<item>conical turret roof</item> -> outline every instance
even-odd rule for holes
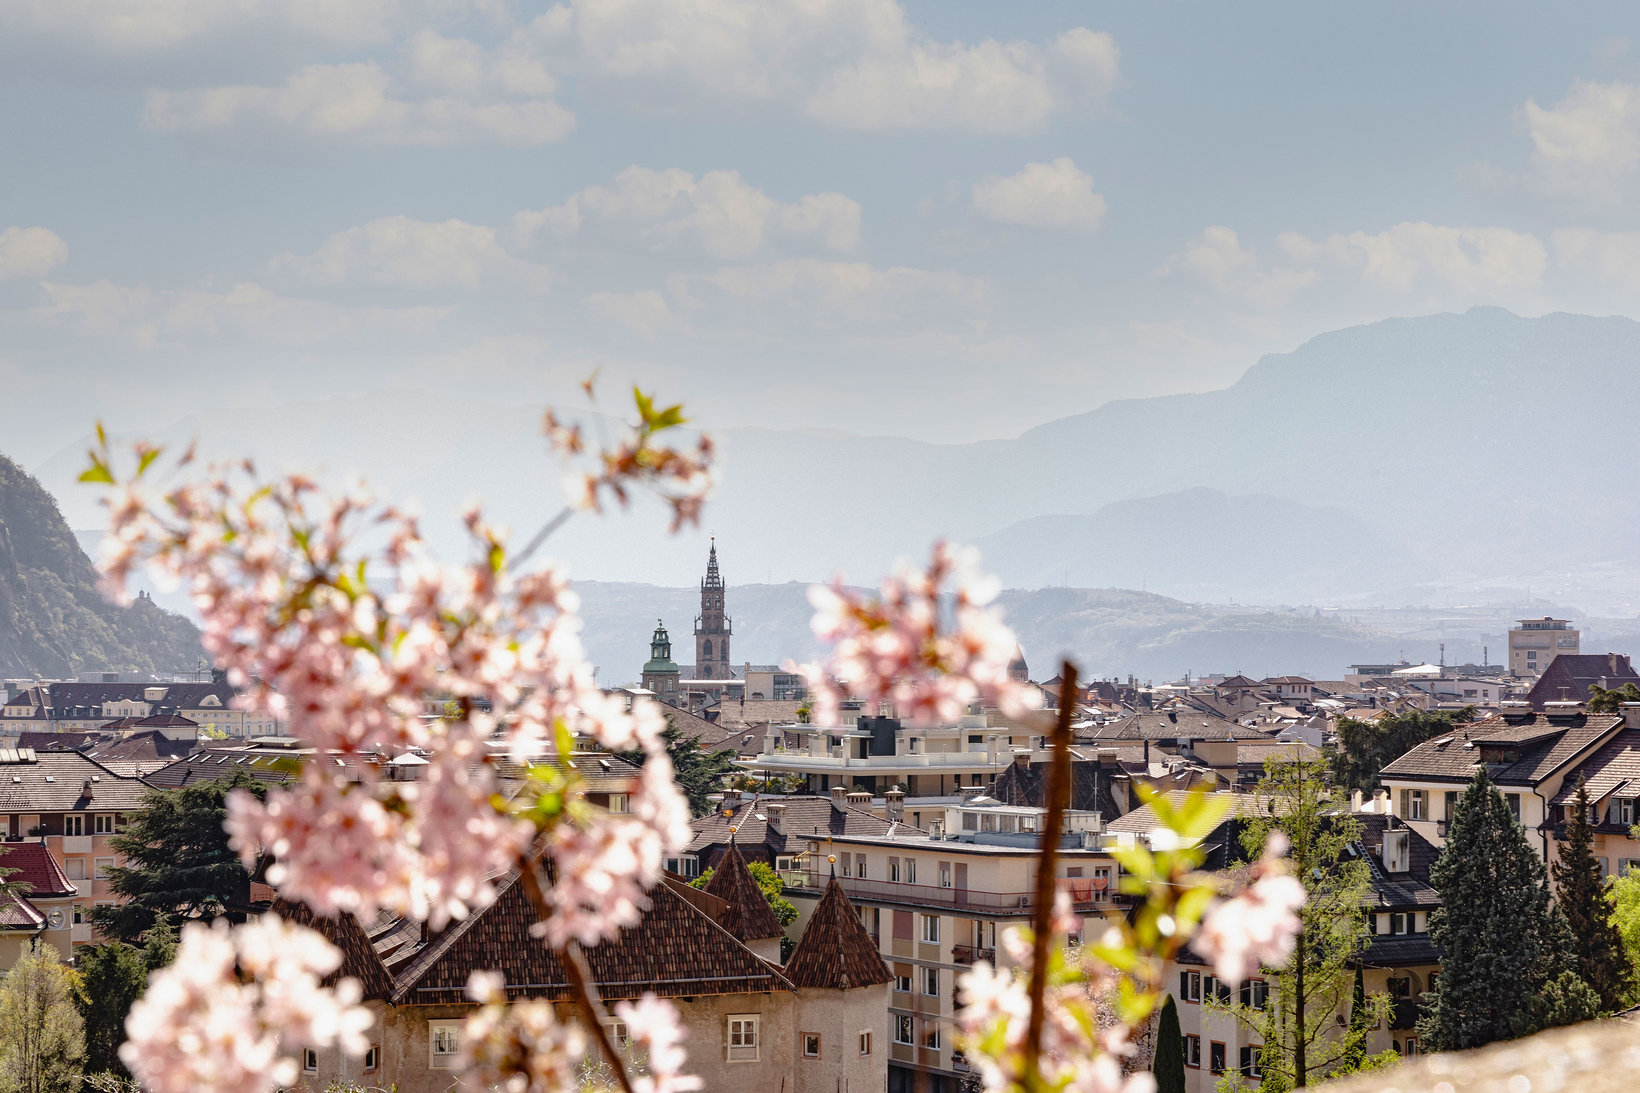
[[[833,875],[822,898],[812,915],[796,948],[786,966],[787,977],[800,988],[850,989],[889,982],[894,977],[863,925],[837,878]]]
[[[727,912],[718,920],[721,926],[742,942],[768,939],[782,936],[784,932],[768,901],[733,842],[717,865],[712,877],[705,886],[705,891],[724,900],[728,905]]]

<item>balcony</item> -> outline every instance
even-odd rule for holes
[[[93,849],[93,836],[87,835],[63,835],[61,839],[61,849],[63,854],[90,854]]]
[[[959,965],[971,965],[977,962],[995,963],[995,949],[968,945],[953,945],[952,962]]]
[[[1034,906],[1034,892],[993,892],[839,876],[837,879],[850,899],[894,903],[918,907],[931,907],[988,912],[998,914],[1029,914]],[[1076,911],[1086,913],[1112,906],[1127,906],[1131,898],[1108,890],[1099,879],[1061,878],[1055,881],[1056,890],[1068,894]],[[809,871],[801,888],[807,892],[822,893],[830,878],[817,871]]]

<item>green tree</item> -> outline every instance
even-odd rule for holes
[[[25,953],[0,984],[0,1093],[73,1093],[79,1089],[85,1046],[83,1022],[71,996],[70,975],[54,946],[36,943]]]
[[[1586,701],[1587,709],[1592,713],[1618,713],[1625,702],[1640,702],[1640,688],[1633,681],[1625,683],[1621,688],[1608,689],[1596,684],[1591,684]]]
[[[1425,1046],[1436,1051],[1462,1050],[1528,1034],[1584,1016],[1583,1005],[1593,994],[1575,978],[1573,944],[1564,918],[1550,904],[1544,865],[1531,850],[1523,830],[1481,767],[1455,808],[1444,846],[1430,876],[1443,905],[1430,915],[1429,936],[1443,954],[1442,965],[1426,998],[1418,1027]]]
[[[1152,1070],[1156,1083],[1156,1093],[1185,1093],[1185,1078],[1181,1031],[1174,999],[1169,993],[1163,1003],[1160,1013]]]
[[[1357,790],[1369,795],[1380,788],[1380,773],[1383,767],[1421,743],[1451,731],[1455,723],[1471,719],[1472,711],[1468,709],[1459,712],[1410,710],[1402,713],[1385,715],[1372,721],[1361,721],[1345,717],[1338,719],[1337,732],[1338,742],[1331,756],[1333,781],[1346,793]]]
[[[1631,965],[1640,967],[1640,869],[1631,868],[1612,881],[1605,894],[1611,909],[1610,920],[1618,932]]]
[[[688,801],[693,817],[703,816],[713,811],[714,805],[709,796],[717,791],[725,778],[738,770],[735,764],[736,754],[733,749],[708,750],[701,745],[697,738],[687,737],[668,715],[667,728],[661,733],[674,769],[674,780]],[[645,754],[641,751],[632,751],[618,756],[627,761],[641,764]]]
[[[795,921],[799,913],[793,904],[783,896],[784,884],[778,874],[764,862],[747,862],[748,871],[759,887],[774,913],[779,924],[784,927]],[[709,869],[690,882],[692,887],[704,889],[716,871]]]
[[[237,914],[248,902],[250,877],[237,852],[231,849],[222,825],[226,815],[225,797],[238,788],[262,798],[266,785],[242,771],[235,771],[229,778],[179,788],[153,790],[144,797],[145,808],[111,843],[127,864],[109,869],[110,887],[126,902],[93,908],[93,922],[105,937],[133,942],[163,918],[208,920],[227,913]]]
[[[1626,1006],[1634,987],[1634,969],[1619,933],[1611,918],[1611,903],[1606,899],[1604,875],[1592,852],[1592,832],[1588,817],[1590,806],[1586,786],[1580,778],[1557,858],[1551,868],[1557,906],[1568,923],[1575,961],[1573,969],[1598,997],[1600,1011],[1611,1013]]]
[[[78,957],[81,980],[75,999],[83,1022],[86,1049],[85,1068],[90,1073],[112,1072],[121,1075],[128,1074],[118,1057],[118,1051],[125,1038],[124,1024],[131,1005],[144,991],[148,977],[148,969],[139,950],[122,942],[112,941],[80,950]]]
[[[1263,1046],[1260,1062],[1266,1088],[1294,1088],[1363,1064],[1367,1032],[1378,1024],[1388,1009],[1387,995],[1375,994],[1365,999],[1360,1022],[1341,1029],[1335,1018],[1351,999],[1359,957],[1371,939],[1362,910],[1372,896],[1371,873],[1366,861],[1348,850],[1363,837],[1360,822],[1350,813],[1340,791],[1330,782],[1325,762],[1270,759],[1258,790],[1261,813],[1248,821],[1242,835],[1243,848],[1250,857],[1261,853],[1267,841],[1278,832],[1288,840],[1294,873],[1306,887],[1307,902],[1299,912],[1301,927],[1292,956],[1283,967],[1268,970],[1265,1005],[1250,995],[1210,1002],[1212,1008],[1228,1011]]]

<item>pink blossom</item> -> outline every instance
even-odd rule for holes
[[[1229,982],[1240,982],[1264,966],[1280,966],[1290,957],[1301,924],[1297,914],[1308,898],[1302,883],[1287,872],[1281,858],[1288,844],[1281,832],[1273,831],[1267,840],[1264,854],[1254,867],[1258,879],[1234,897],[1217,902],[1206,915],[1192,945],[1211,961],[1219,978]]]
[[[618,1002],[614,1007],[615,1016],[627,1025],[632,1044],[642,1056],[642,1069],[646,1072],[633,1081],[637,1093],[689,1093],[705,1088],[700,1078],[681,1074],[687,1058],[681,1044],[688,1034],[674,1005],[646,992],[635,1002]]]
[[[144,1087],[156,1093],[244,1093],[293,1083],[300,1073],[295,1053],[302,1049],[336,1046],[353,1055],[363,1054],[372,1017],[358,1002],[362,992],[357,980],[343,979],[333,989],[321,986],[320,979],[340,966],[341,953],[316,932],[269,915],[233,929],[220,918],[208,927],[194,922],[184,928],[174,963],[152,974],[146,993],[133,1004],[126,1025],[127,1039],[119,1055]]]
[[[844,696],[892,703],[897,715],[920,726],[955,723],[975,701],[999,707],[1013,715],[1032,707],[1035,693],[1010,678],[1008,669],[1017,645],[1014,637],[989,604],[998,591],[997,581],[978,572],[976,551],[936,542],[929,568],[920,571],[903,564],[881,586],[876,600],[865,598],[836,579],[831,586],[810,588],[809,598],[816,611],[812,625],[817,636],[836,645],[828,664],[801,666],[813,695],[817,722],[835,723]]]

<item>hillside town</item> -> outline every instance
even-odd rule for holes
[[[1194,838],[1204,870],[1233,870],[1250,859],[1246,830],[1299,805],[1282,797],[1295,773],[1324,782],[1320,820],[1348,833],[1341,860],[1365,863],[1355,900],[1362,938],[1345,953],[1346,984],[1378,1008],[1352,1050],[1381,1060],[1426,1052],[1420,1024],[1443,963],[1430,923],[1443,907],[1438,867],[1462,799],[1483,770],[1539,862],[1553,870],[1566,852],[1570,815],[1585,809],[1584,852],[1610,883],[1640,868],[1640,678],[1623,653],[1585,653],[1566,619],[1524,619],[1508,636],[1507,665],[1361,664],[1338,680],[1213,674],[1166,683],[1092,679],[1068,695],[1059,677],[1037,679],[1017,645],[1007,674],[1035,697],[1038,710],[1012,713],[975,703],[955,722],[915,727],[888,704],[846,699],[835,722],[815,720],[804,676],[792,667],[733,662],[732,596],[713,543],[700,585],[692,664],[678,664],[665,620],[658,622],[636,680],[605,691],[628,708],[653,703],[664,715],[679,772],[709,760],[688,845],[670,858],[637,923],[585,955],[605,1005],[650,995],[674,1000],[688,1034],[689,1061],[708,1090],[886,1090],[892,1093],[958,1093],[976,1077],[958,1036],[964,974],[978,962],[1009,967],[1008,930],[1029,924],[1045,891],[1070,915],[1070,936],[1088,939],[1137,907],[1123,854],[1173,838],[1157,815],[1201,794],[1227,803],[1221,818]],[[148,812],[224,786],[288,785],[307,764],[367,764],[382,778],[414,787],[431,759],[423,748],[325,754],[301,740],[217,673],[211,680],[8,680],[0,720],[1,848],[0,970],[47,949],[74,967],[100,966],[99,950],[138,943],[158,921],[222,915],[241,921],[270,913],[317,928],[344,954],[341,972],[360,982],[374,1031],[362,1057],[320,1047],[303,1049],[299,1088],[447,1089],[475,972],[498,973],[506,999],[570,1000],[568,971],[549,951],[527,943],[534,914],[518,869],[499,878],[494,902],[441,930],[402,915],[324,918],[254,870],[200,897],[152,891],[163,870],[131,857],[133,831],[155,836]],[[1177,1036],[1186,1091],[1209,1093],[1227,1079],[1258,1085],[1270,1060],[1260,1021],[1291,985],[1278,969],[1231,983],[1187,947],[1166,963],[1176,1031],[1151,1027],[1129,1069],[1161,1064],[1160,1036]],[[620,815],[640,783],[642,760],[582,740],[569,759],[585,803]],[[1053,723],[1063,712],[1071,727],[1069,799],[1049,830]],[[1367,768],[1360,742],[1387,724],[1428,726],[1422,738]],[[532,771],[491,749],[504,794],[524,791]],[[1050,838],[1058,847],[1049,888],[1041,887],[1039,847]],[[450,695],[426,694],[423,717],[443,718]]]

